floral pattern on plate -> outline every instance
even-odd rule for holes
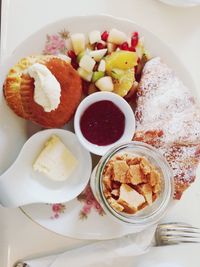
[[[104,214],[104,212],[100,205],[95,198],[89,185],[85,188],[85,190],[76,198],[80,201],[83,202],[83,206],[81,211],[80,212],[80,216],[79,214],[80,219],[87,219],[87,218],[93,208],[99,215],[103,216]]]
[[[77,198],[77,200],[83,203],[82,208],[80,211],[79,215],[79,219],[83,220],[88,218],[88,217],[92,210],[93,209],[101,216],[105,215],[104,214],[104,212],[100,205],[95,198],[89,185],[85,188],[85,189]],[[51,217],[51,219],[57,219],[63,214],[64,214],[67,209],[66,204],[57,203],[51,205],[51,209],[53,213],[53,214]]]
[[[64,213],[66,208],[66,205],[61,203],[55,203],[57,204],[52,204],[52,208],[53,214],[51,217],[52,219],[56,219],[59,218],[60,214]]]
[[[64,54],[66,50],[65,40],[64,39],[62,35],[54,34],[52,35],[47,35],[46,37],[46,41],[45,46],[43,52],[43,54],[48,54],[55,55],[60,53]]]

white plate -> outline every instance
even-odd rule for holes
[[[117,28],[129,34],[135,31],[139,31],[140,35],[145,37],[145,47],[150,51],[153,56],[159,55],[168,65],[174,69],[177,74],[191,90],[195,91],[194,84],[191,77],[180,61],[172,51],[164,43],[151,33],[133,22],[127,20],[119,19],[108,16],[85,16],[79,17],[67,18],[49,25],[32,35],[27,39],[17,48],[12,56],[6,63],[1,73],[2,81],[3,81],[7,72],[9,67],[16,63],[20,58],[28,55],[41,53],[44,49],[45,39],[47,34],[55,34],[65,30],[72,32],[80,32],[87,33],[92,30],[97,29],[103,31],[112,28]],[[53,206],[54,211],[52,211],[52,206],[40,204],[36,205],[31,205],[21,208],[25,213],[36,222],[46,228],[62,235],[81,238],[92,239],[105,239],[117,237],[128,233],[130,229],[124,228],[113,222],[106,216],[97,215],[101,212],[97,203],[92,198],[87,196],[86,200],[82,195],[82,202],[76,199],[63,205]],[[39,129],[33,126],[14,115],[12,111],[6,106],[3,96],[1,94],[0,101],[0,150],[4,152],[4,158],[0,158],[0,173],[6,170],[16,157],[28,136]]]
[[[162,2],[166,4],[172,5],[173,6],[186,7],[190,7],[195,6],[199,4],[200,4],[200,2],[197,1],[199,0],[192,1],[194,0],[159,0]]]

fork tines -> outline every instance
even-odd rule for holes
[[[188,224],[182,223],[164,223],[158,225],[155,236],[157,245],[168,245],[182,243],[200,243],[200,229],[196,227],[194,227]]]

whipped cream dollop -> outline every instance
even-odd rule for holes
[[[27,71],[30,76],[35,79],[34,83],[35,87],[34,92],[34,101],[39,105],[43,107],[45,112],[50,112],[56,109],[60,103],[61,91],[60,83],[58,82],[56,78],[51,72],[45,65],[38,63],[36,63],[29,67]]]

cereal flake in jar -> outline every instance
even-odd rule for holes
[[[128,214],[134,214],[139,211],[150,205],[159,197],[161,190],[162,176],[159,170],[155,166],[154,164],[149,161],[147,157],[143,156],[139,156],[134,154],[124,153],[119,153],[112,157],[107,163],[103,172],[103,192],[105,197],[109,204],[114,210],[118,212],[122,212]]]

